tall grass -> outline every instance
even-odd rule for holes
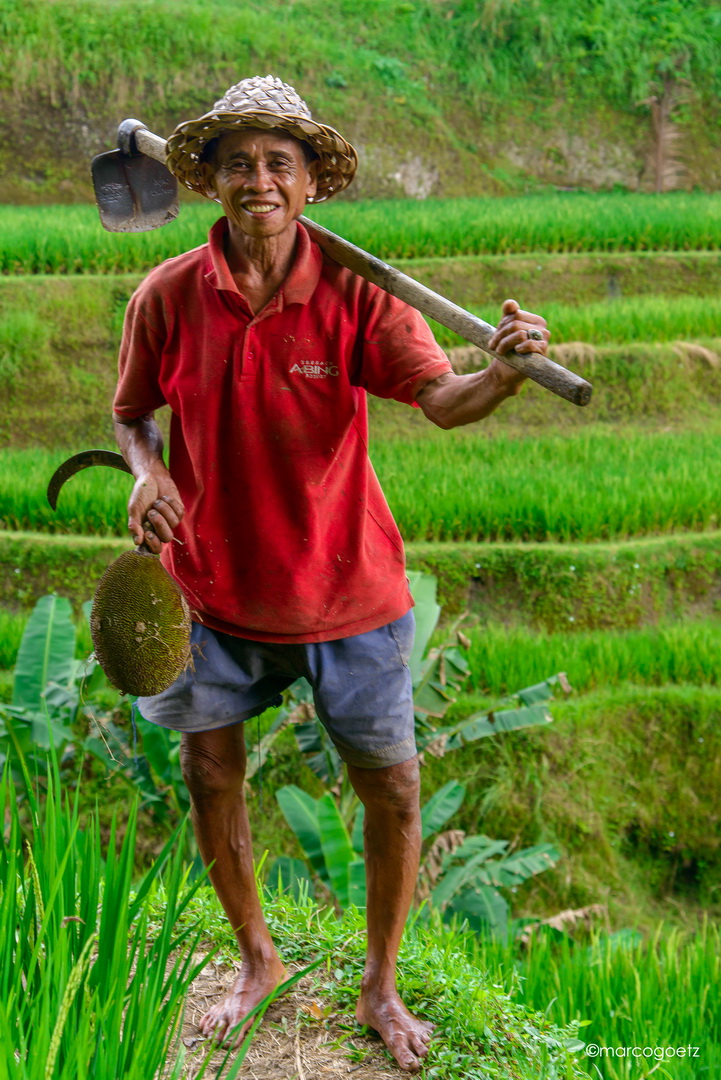
[[[581,305],[544,301],[542,305],[534,305],[545,318],[551,333],[551,343],[583,342],[598,345],[614,345],[696,340],[716,336],[721,326],[721,296],[706,297],[649,295],[619,298],[587,303]],[[444,348],[466,344],[462,337],[429,319],[437,341]],[[494,325],[499,322],[501,315],[500,306],[473,306],[469,309]]]
[[[649,432],[598,428],[557,435],[518,437],[494,432],[492,437],[473,429],[450,432],[427,431],[422,439],[406,440],[395,438],[377,441],[371,448],[373,462],[402,533],[407,540],[587,541],[718,527],[721,498],[721,442],[714,432]],[[131,477],[105,469],[90,469],[72,479],[61,491],[57,511],[50,510],[45,494],[48,480],[65,455],[61,452],[0,450],[0,528],[70,533],[125,534]]]
[[[664,195],[560,193],[522,197],[404,200],[329,204],[309,208],[308,213],[323,225],[384,259],[538,252],[562,253],[667,250],[688,251],[721,249],[721,194],[679,193]],[[93,206],[0,207],[0,273],[118,273],[149,269],[161,261],[205,242],[210,225],[222,214],[216,203],[200,202],[183,206],[177,220],[157,231],[135,234],[112,234],[104,231]]]
[[[614,686],[627,682],[658,686],[671,684],[719,685],[721,681],[721,637],[716,623],[709,621],[686,621],[630,630],[606,630],[545,633],[534,633],[522,628],[506,628],[494,625],[471,628],[467,633],[470,640],[469,659],[471,673],[466,687],[491,696],[503,695],[544,680],[550,672],[565,671],[573,688],[582,691]]]
[[[371,446],[373,461],[403,536],[409,540],[449,541],[458,540],[584,541],[717,527],[721,492],[721,446],[712,434],[620,431],[597,429],[559,436],[517,437],[496,433],[490,438],[473,431],[430,433],[415,442],[389,438]]]
[[[721,997],[714,991],[721,974],[721,934],[716,924],[706,920],[696,932],[687,932],[660,925],[648,939],[629,930],[612,935],[595,932],[588,942],[569,939],[554,940],[555,935],[542,932],[532,935],[529,950],[520,954],[516,946],[468,939],[469,950],[479,968],[492,974],[494,981],[507,980],[511,970],[518,974],[516,998],[533,1009],[544,1009],[551,1020],[561,1025],[578,1018],[591,1022],[580,1031],[587,1044],[610,1048],[641,1047],[641,1058],[630,1054],[585,1056],[589,1074],[607,1080],[626,1080],[654,1075],[667,1080],[708,1080],[721,1074]],[[691,1046],[698,1050],[678,1055],[675,1050]]]
[[[605,1046],[700,1046],[700,1058],[671,1058],[664,1073],[660,1068],[652,1074],[662,1080],[712,1080],[721,1068],[721,997],[714,991],[721,973],[721,935],[714,923],[704,923],[695,934],[660,925],[646,938],[630,930],[611,935],[600,932],[564,939],[543,931],[533,936],[526,952],[513,942],[490,941],[432,916],[430,922],[411,919],[402,942],[399,967],[401,990],[411,1008],[437,1025],[426,1068],[427,1075],[441,1080],[480,1080],[484,1077],[548,1080],[588,1075],[601,1080],[637,1080],[650,1075],[656,1060],[644,1061],[645,1072],[636,1060],[607,1057],[590,1058],[579,1049],[565,1067],[545,1068],[538,1056],[538,1041],[548,1040],[549,1051],[554,1049],[553,1040],[575,1020],[587,1024],[578,1031],[581,1040]],[[303,958],[320,947],[333,957],[333,968],[316,975],[316,988],[328,1008],[341,1014],[350,1012],[362,969],[365,937],[362,914],[352,907],[340,916],[329,910],[318,911],[309,900],[284,896],[266,899],[265,916],[278,947],[289,960]],[[218,918],[218,902],[203,888],[185,917],[200,917],[209,936],[220,949],[234,950],[235,943],[224,920]]]
[[[494,3],[479,8],[477,0],[457,0],[452,9],[431,0],[401,3],[378,0],[332,5],[306,0],[288,5],[276,0],[246,0],[240,7],[231,0],[155,0],[66,0],[62,3],[6,0],[0,27],[13,60],[2,72],[2,85],[20,97],[45,84],[52,102],[91,98],[102,90],[110,101],[128,99],[140,87],[164,104],[197,108],[198,86],[223,90],[230,76],[270,69],[291,80],[301,76],[304,95],[312,89],[311,105],[332,103],[336,112],[360,110],[369,97],[409,95],[403,115],[435,117],[445,91],[457,108],[460,100],[485,119],[490,107],[550,98],[610,102],[632,115],[649,91],[649,83],[668,69],[693,86],[694,96],[712,93],[718,86],[719,29],[712,0],[695,0],[694,4],[654,3],[652,18],[639,0],[589,0],[581,7],[568,0],[536,0],[521,4]],[[218,95],[206,90],[206,107]]]
[[[205,962],[194,962],[192,954],[200,939],[192,926],[180,931],[176,925],[198,885],[189,888],[181,860],[181,845],[171,854],[173,839],[134,890],[132,879],[138,802],[122,809],[128,823],[122,842],[118,843],[118,819],[114,815],[106,852],[101,850],[97,812],[81,826],[76,802],[62,796],[57,766],[50,774],[47,797],[40,806],[26,773],[30,837],[26,850],[18,803],[7,770],[0,785],[0,808],[7,827],[0,839],[0,932],[4,944],[0,968],[0,1073],[16,1080],[69,1080],[76,1077],[93,1077],[97,1080],[148,1080],[166,1065],[177,1078],[178,1033],[185,993]],[[165,909],[151,931],[149,908],[161,871],[165,873]]]

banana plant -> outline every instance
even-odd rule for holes
[[[421,871],[421,897],[427,898],[429,908],[438,908],[446,918],[461,917],[474,929],[503,937],[507,934],[510,911],[508,902],[499,890],[516,887],[530,877],[556,864],[561,855],[551,844],[542,844],[509,854],[509,841],[494,840],[482,835],[467,837],[459,831],[438,838],[454,837],[440,861],[430,851]],[[269,869],[266,885],[271,891],[312,891],[314,875],[331,894],[339,911],[351,905],[364,908],[366,901],[366,886],[363,856],[363,807],[359,806],[349,830],[330,792],[315,800],[295,785],[288,785],[275,793],[281,810],[303,849],[308,863],[284,855],[276,859]],[[457,781],[450,781],[431,796],[421,810],[422,839],[425,843],[441,829],[462,805],[466,792],[465,786]]]
[[[48,753],[52,747],[61,765],[67,765],[79,751],[93,755],[140,792],[143,806],[150,806],[159,819],[169,825],[169,810],[174,801],[178,817],[188,809],[189,802],[179,769],[178,752],[179,735],[149,724],[144,732],[144,753],[137,754],[126,732],[107,715],[119,702],[119,694],[110,688],[102,670],[94,658],[76,660],[76,629],[69,600],[55,595],[47,595],[38,601],[26,624],[15,664],[10,704],[0,704],[0,769],[4,764],[10,745],[14,747],[13,774],[21,794],[23,790],[16,764],[18,753],[22,754],[41,778],[47,774]],[[94,720],[91,734],[78,738],[79,721],[86,727]],[[85,615],[89,616],[89,603],[83,606]]]
[[[0,705],[0,768],[4,764],[8,749],[11,744],[28,759],[42,776],[46,771],[46,755],[51,746],[61,760],[70,753],[74,738],[72,726],[88,697],[105,684],[105,677],[94,660],[84,662],[75,659],[76,632],[69,600],[49,594],[38,601],[26,624],[14,669],[11,703]]]
[[[554,688],[570,689],[562,673],[501,701],[496,709],[480,712],[448,726],[442,724],[448,708],[455,702],[470,671],[463,649],[468,642],[460,629],[462,618],[452,624],[440,646],[428,647],[437,626],[441,609],[436,600],[437,583],[434,576],[415,571],[408,574],[415,603],[416,632],[414,646],[409,662],[413,687],[416,743],[418,749],[439,757],[483,737],[552,722],[552,717],[545,704],[553,695]],[[289,689],[287,703],[290,713],[287,721],[292,727],[298,747],[310,767],[329,789],[341,784],[342,763],[329,737],[315,716],[311,687],[301,678]],[[347,808],[354,812],[354,804]]]

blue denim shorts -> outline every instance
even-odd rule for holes
[[[413,644],[415,624],[412,610],[394,622],[362,634],[327,642],[296,644],[258,642],[228,635],[194,623],[191,638],[194,656],[194,670],[189,668],[167,690],[153,697],[139,698],[137,704],[143,718],[160,726],[189,733],[214,730],[253,718],[270,706],[280,704],[279,695],[299,677],[305,677],[312,687],[317,714],[345,763],[364,768],[379,768],[401,763],[415,756],[413,693],[408,662]]]

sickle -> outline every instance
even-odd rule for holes
[[[99,449],[93,449],[84,451],[74,455],[61,464],[54,473],[48,485],[47,492],[47,498],[52,510],[56,509],[58,497],[63,484],[78,472],[86,468],[97,465],[107,466],[131,474],[131,470],[120,453]]]

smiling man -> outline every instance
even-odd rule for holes
[[[427,1052],[432,1026],[408,1012],[396,989],[396,960],[414,889],[420,851],[419,778],[409,664],[414,622],[401,540],[368,458],[366,392],[418,406],[443,429],[480,420],[519,388],[523,378],[498,360],[482,372],[457,377],[420,314],[325,256],[297,221],[307,202],[325,200],[351,183],[357,164],[355,151],[335,130],[316,122],[293,88],[269,76],[242,80],[207,115],[179,126],[169,141],[168,167],[189,187],[219,202],[225,215],[212,227],[208,244],[163,263],[141,284],[127,308],[114,410],[118,442],[136,480],[129,506],[129,530],[156,552],[186,593],[194,616],[195,667],[162,694],[138,702],[145,719],[182,732],[181,757],[199,849],[237,938],[243,964],[232,991],[200,1020],[201,1033],[222,1039],[287,975],[265,924],[254,880],[249,822],[244,798],[245,746],[243,722],[279,700],[278,695],[301,675],[312,684],[317,713],[334,742],[365,809],[368,947],[356,1018],[378,1031],[401,1068],[417,1073]],[[545,352],[548,336],[544,320],[507,301],[493,344],[497,351]],[[168,468],[154,411],[167,404],[172,411]]]

